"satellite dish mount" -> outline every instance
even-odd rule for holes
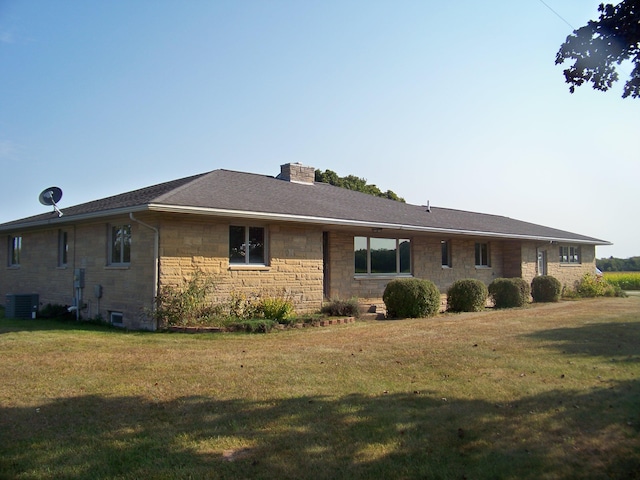
[[[50,187],[45,189],[41,192],[39,196],[39,200],[41,204],[46,205],[53,206],[54,211],[58,214],[60,218],[63,214],[56,205],[62,197],[62,190],[58,187]]]

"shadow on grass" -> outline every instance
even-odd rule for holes
[[[614,358],[624,361],[640,362],[640,318],[638,322],[612,323],[600,323],[588,324],[578,327],[554,329],[539,331],[525,336],[527,337],[547,342],[547,346],[554,348],[568,354],[577,355],[598,356],[608,358]]]
[[[45,319],[41,318],[35,319],[16,319],[0,318],[0,335],[8,333],[26,331],[30,332],[41,331],[102,331],[125,332],[126,330],[114,327],[105,323],[99,323],[95,321],[87,321],[71,319]]]
[[[186,397],[164,402],[140,397],[106,397],[88,396],[60,399],[31,408],[0,408],[0,477],[7,478],[268,478],[475,478],[640,478],[640,381],[627,381],[579,394],[557,390],[519,399],[508,405],[496,405],[481,401],[438,398],[427,392],[398,393],[371,397],[356,394],[338,398],[304,397],[257,402],[246,400],[218,400],[208,397]]]

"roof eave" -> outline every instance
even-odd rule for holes
[[[604,240],[594,239],[579,239],[563,237],[525,235],[500,233],[484,231],[429,227],[400,224],[362,221],[347,219],[260,212],[187,206],[156,204],[149,204],[149,210],[167,213],[182,213],[251,219],[263,221],[291,221],[319,225],[329,225],[389,229],[416,232],[483,237],[551,242],[565,242],[579,244],[604,246],[613,244]]]
[[[148,205],[137,205],[139,206],[123,207],[82,214],[63,216],[60,217],[56,216],[51,218],[0,225],[0,232],[11,231],[26,229],[68,224],[72,222],[79,221],[89,220],[132,213],[148,210]]]

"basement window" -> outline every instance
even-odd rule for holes
[[[411,275],[411,243],[409,239],[395,238],[361,237],[354,237],[355,275],[360,276],[393,275]]]
[[[114,326],[121,327],[124,325],[123,320],[123,312],[112,311],[110,313],[109,311],[110,323]]]

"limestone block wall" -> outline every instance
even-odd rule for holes
[[[229,265],[229,220],[205,220],[174,217],[163,220],[161,228],[162,238],[160,253],[160,285],[178,285],[192,277],[196,270],[212,276],[215,284],[212,300],[216,302],[226,302],[232,293],[285,295],[293,300],[297,313],[317,312],[321,308],[323,297],[323,271],[322,230],[316,227],[292,226],[274,224],[265,226],[267,237],[267,266]]]
[[[559,250],[559,246],[572,246],[569,244],[559,244],[547,247],[547,274],[553,276],[558,279],[562,285],[572,289],[576,282],[582,278],[586,273],[595,274],[595,246],[591,245],[580,245],[580,263],[574,264],[560,263]]]
[[[476,278],[488,285],[493,279],[502,276],[505,252],[503,241],[488,241],[491,261],[489,267],[475,267],[475,239],[463,238],[443,238],[431,236],[415,236],[411,238],[412,250],[412,269],[414,277],[427,279],[435,283],[441,292],[445,292],[454,281],[465,278]],[[364,304],[380,305],[382,296],[387,284],[394,276],[376,277],[354,276],[354,235],[346,232],[330,232],[328,245],[330,262],[330,277],[327,295],[331,299],[345,299],[356,297]],[[442,267],[441,240],[449,240],[452,257],[452,267]]]
[[[85,280],[81,305],[87,305],[81,312],[82,318],[94,318],[99,316],[108,321],[110,312],[123,312],[124,327],[135,329],[153,329],[153,323],[148,315],[153,305],[153,272],[154,268],[153,253],[154,235],[152,231],[133,222],[126,215],[98,222],[87,222],[75,225],[60,224],[57,228],[36,229],[15,233],[22,235],[22,253],[20,266],[16,268],[5,267],[0,278],[0,294],[3,300],[6,293],[38,293],[41,305],[51,304],[72,305],[77,292],[74,286],[74,270],[84,269]],[[123,266],[109,266],[107,257],[109,224],[132,224],[131,265]],[[59,267],[58,256],[59,230],[67,231],[68,247],[67,265]],[[102,286],[102,298],[97,298],[93,291],[96,285]]]

